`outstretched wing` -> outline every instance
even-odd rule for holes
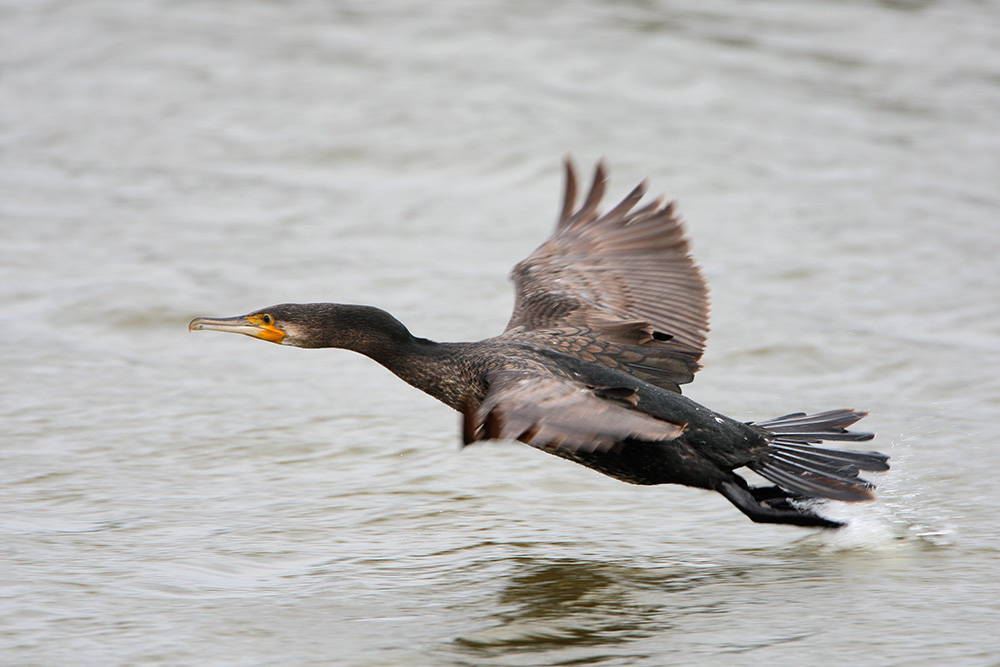
[[[675,356],[692,362],[695,369],[703,351],[708,328],[708,289],[702,276],[690,255],[682,224],[671,203],[664,205],[661,198],[633,211],[645,193],[645,183],[640,184],[616,206],[603,215],[597,211],[606,187],[606,170],[602,162],[597,165],[594,182],[580,209],[576,210],[576,178],[572,163],[567,159],[564,205],[554,234],[533,253],[515,266],[510,276],[516,287],[515,308],[506,329],[539,330],[581,325],[593,330],[597,338],[609,338],[603,333],[624,326],[646,330],[646,345],[673,350]]]
[[[516,439],[546,451],[573,453],[605,452],[628,439],[654,442],[674,439],[683,432],[684,426],[657,419],[630,407],[635,399],[633,390],[626,388],[592,388],[570,379],[535,370],[501,370],[488,373],[489,388],[483,403],[477,407],[470,405],[463,410],[463,439],[466,444],[486,439]]]

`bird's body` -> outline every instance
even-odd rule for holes
[[[874,436],[846,430],[867,413],[841,409],[813,415],[797,413],[758,424],[735,421],[681,395],[679,385],[694,379],[707,331],[708,290],[688,251],[681,224],[671,205],[661,206],[660,200],[633,212],[644,191],[642,184],[606,215],[597,213],[606,180],[600,164],[589,194],[580,210],[575,210],[576,180],[569,162],[563,212],[555,234],[511,273],[518,292],[514,312],[505,332],[496,337],[469,343],[440,343],[413,336],[400,321],[375,307],[339,304],[281,304],[236,318],[195,318],[189,328],[231,331],[294,346],[344,348],[369,356],[408,383],[463,413],[463,443],[494,439],[516,439],[634,485],[675,483],[718,491],[755,521],[829,527],[841,525],[818,515],[800,501],[816,498],[862,501],[872,498],[871,486],[858,472],[886,470],[887,456],[874,452],[854,452],[814,446],[824,440],[867,440]],[[756,471],[776,486],[751,487],[733,471],[744,466]]]

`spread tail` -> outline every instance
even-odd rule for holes
[[[766,431],[769,444],[767,456],[761,460],[750,463],[748,467],[786,491],[805,498],[824,498],[845,501],[862,501],[874,499],[873,484],[860,476],[860,472],[881,472],[889,469],[888,456],[877,451],[851,451],[814,446],[824,441],[867,441],[874,437],[873,433],[848,431],[849,427],[869,413],[846,409],[840,409],[810,415],[795,413],[754,424]]]

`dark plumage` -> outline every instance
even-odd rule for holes
[[[842,525],[818,515],[802,500],[826,498],[849,501],[872,500],[872,486],[859,472],[888,470],[887,456],[877,452],[855,452],[814,446],[826,440],[863,441],[874,435],[846,430],[868,413],[840,409],[813,415],[798,413],[755,424],[732,420],[683,397],[678,386],[691,381],[699,367],[708,328],[707,285],[689,254],[683,228],[672,204],[663,205],[661,198],[636,210],[645,190],[643,183],[603,216],[597,211],[605,190],[605,168],[599,163],[591,189],[580,208],[576,209],[576,177],[567,160],[564,204],[555,233],[511,272],[517,296],[511,319],[501,336],[471,343],[439,343],[415,337],[391,315],[374,307],[326,303],[275,305],[238,318],[195,318],[188,328],[230,331],[293,346],[345,348],[367,355],[409,383],[463,413],[463,443],[494,439],[515,439],[635,485],[674,483],[718,491],[754,521],[828,527]],[[734,470],[746,466],[775,485],[751,488]]]

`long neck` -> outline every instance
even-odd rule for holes
[[[474,343],[439,343],[429,340],[411,337],[408,343],[364,351],[362,352],[385,367],[407,383],[436,398],[456,410],[460,410],[464,401],[469,393],[478,394],[482,392],[478,378],[479,374],[468,356]]]
[[[388,369],[403,380],[458,410],[470,392],[479,396],[483,393],[482,374],[477,366],[474,349],[479,343],[438,343],[413,336],[404,325],[386,311],[370,306],[339,304],[289,304],[271,309],[281,314],[279,309],[287,309],[297,318],[294,324],[285,325],[289,332],[289,344],[315,348],[333,347],[352,350],[368,356]]]

